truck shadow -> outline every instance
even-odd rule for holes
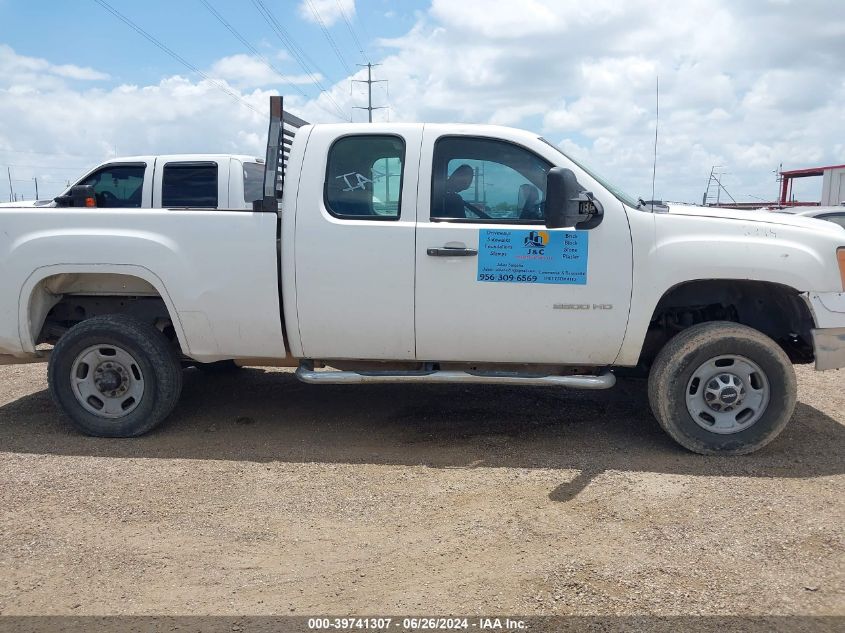
[[[436,468],[498,467],[555,469],[577,471],[549,493],[549,499],[564,502],[572,499],[600,474],[606,471],[656,472],[676,475],[811,478],[845,473],[845,426],[811,406],[799,402],[793,421],[776,441],[754,455],[736,458],[696,456],[675,445],[660,429],[648,410],[644,380],[622,379],[614,390],[590,393],[547,388],[434,385],[313,386],[297,382],[290,372],[246,369],[229,376],[206,375],[194,370],[186,371],[183,398],[166,424],[144,437],[122,440],[84,437],[69,427],[43,390],[0,406],[0,451],[49,455],[227,460],[266,462],[420,465]]]

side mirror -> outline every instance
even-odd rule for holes
[[[571,227],[586,229],[592,228],[600,223],[603,212],[603,208],[600,202],[589,192],[584,191],[578,183],[574,173],[569,169],[561,167],[554,167],[548,172],[547,179],[545,210],[545,226],[550,229]]]
[[[97,207],[96,197],[93,185],[74,185],[71,189],[69,194],[59,196],[54,199],[58,206],[63,207],[84,207],[93,208]]]

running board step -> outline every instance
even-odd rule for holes
[[[549,375],[543,376],[502,373],[473,373],[461,371],[445,370],[415,372],[383,373],[340,371],[317,371],[301,365],[295,372],[295,376],[303,382],[313,384],[367,384],[390,383],[416,383],[439,384],[447,383],[515,385],[532,386],[553,386],[593,390],[612,388],[616,382],[616,376],[608,370],[596,375]]]

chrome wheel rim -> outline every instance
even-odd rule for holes
[[[101,418],[114,419],[128,415],[140,405],[145,389],[145,383],[140,364],[131,354],[119,346],[104,344],[86,348],[76,357],[71,370],[71,385],[74,395],[81,406],[87,411]]]
[[[687,385],[686,398],[687,409],[695,422],[707,431],[719,434],[730,434],[742,431],[750,427],[760,419],[767,408],[770,398],[770,388],[768,380],[762,369],[756,363],[745,357],[737,355],[722,355],[709,360],[699,366],[693,374]]]

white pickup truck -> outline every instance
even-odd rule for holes
[[[617,368],[649,369],[649,397],[656,420],[685,448],[705,454],[747,454],[771,441],[790,419],[797,399],[793,363],[815,362],[817,369],[845,368],[845,229],[822,221],[774,214],[684,206],[648,206],[620,191],[534,133],[489,125],[371,124],[309,125],[282,111],[281,99],[273,97],[263,197],[251,207],[167,204],[162,208],[107,208],[87,184],[72,188],[68,208],[1,209],[0,218],[0,358],[13,363],[49,358],[48,377],[51,396],[79,430],[99,436],[135,436],[150,430],[170,413],[179,397],[183,364],[223,362],[297,367],[296,377],[309,383],[454,382],[602,389],[613,387]]]
[[[113,158],[96,166],[60,195],[53,199],[31,201],[26,203],[1,203],[0,207],[60,207],[73,206],[72,191],[79,186],[91,186],[93,195],[90,204],[100,208],[167,208],[252,209],[254,201],[261,199],[263,194],[264,160],[244,155],[218,154],[181,154],[177,155],[150,155]]]

